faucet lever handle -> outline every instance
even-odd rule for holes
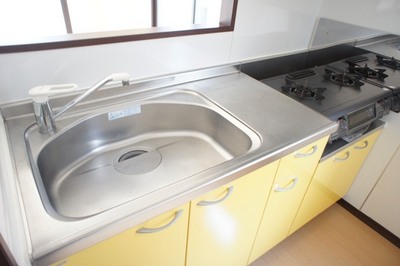
[[[114,73],[109,76],[113,79],[111,80],[118,81],[129,82],[130,76],[128,73]]]
[[[48,101],[48,97],[54,95],[58,95],[75,91],[78,86],[75,84],[59,84],[55,85],[44,85],[35,87],[29,90],[29,94],[32,98],[32,100],[38,103],[43,103]]]

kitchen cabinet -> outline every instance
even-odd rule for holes
[[[302,199],[327,142],[328,136],[316,142],[282,158],[280,162],[279,166],[270,194],[250,257],[249,262],[252,262],[288,236],[289,230],[291,226]]]
[[[360,210],[378,181],[379,177],[381,177],[386,168],[391,161],[397,149],[400,145],[400,140],[399,136],[400,128],[400,114],[391,111],[390,113],[379,120],[385,121],[385,125],[373,148],[370,152],[348,192],[343,199],[356,208]],[[387,193],[398,194],[395,186],[391,186]]]
[[[369,152],[382,130],[378,130],[368,135],[348,146],[329,155],[319,164],[298,212],[291,228],[290,233],[292,233],[326,209],[346,194]]]
[[[370,217],[398,237],[400,237],[400,210],[399,206],[400,200],[400,194],[398,190],[400,187],[399,168],[400,156],[400,146],[398,146],[396,152],[380,177],[376,185],[368,197],[361,209],[361,211]]]
[[[167,265],[176,266],[185,264],[185,257],[189,208],[189,203],[176,209],[167,212],[140,225],[134,227],[128,230],[77,253],[65,259],[52,265],[136,265]]]
[[[242,177],[224,185],[195,199],[181,207],[168,212],[72,255],[64,260],[59,261],[53,265],[183,265],[191,266],[202,265],[236,265],[240,266],[249,264],[286,237],[308,185],[326,144],[327,136],[274,162],[260,168]]]
[[[225,185],[192,201],[190,205],[190,217],[187,256],[187,266],[236,265],[241,266],[246,265],[257,230],[268,196],[275,174],[278,164],[278,160],[261,168],[243,177]]]
[[[400,238],[400,209],[397,204],[400,203],[400,193],[397,192],[400,185],[399,171],[400,157],[399,153],[400,145],[400,140],[399,136],[400,128],[400,114],[393,112],[388,113],[390,114],[380,119],[386,122],[385,126],[382,130],[382,132],[368,156],[344,199],[346,201],[391,232]]]

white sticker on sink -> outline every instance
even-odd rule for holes
[[[108,113],[108,118],[110,121],[133,115],[135,115],[141,113],[141,106],[134,106],[136,107],[132,107]]]

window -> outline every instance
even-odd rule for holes
[[[1,44],[7,43],[11,44],[28,39],[37,39],[50,36],[60,35],[66,33],[62,10],[59,1],[49,0],[37,0],[33,1],[25,0],[0,0],[0,38]]]
[[[72,33],[83,33],[109,31],[135,29],[144,28],[148,28],[152,26],[151,11],[152,5],[152,0],[66,0],[67,8],[64,12],[69,12],[69,19],[71,23]]]
[[[237,4],[237,0],[58,0],[0,0],[0,52],[12,52],[47,49],[51,49],[137,40],[226,31],[233,31]]]

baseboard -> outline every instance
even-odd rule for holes
[[[400,248],[400,238],[395,235],[381,225],[365,214],[359,210],[343,199],[340,199],[337,203],[352,214],[363,222],[367,225],[385,238],[399,248]]]

